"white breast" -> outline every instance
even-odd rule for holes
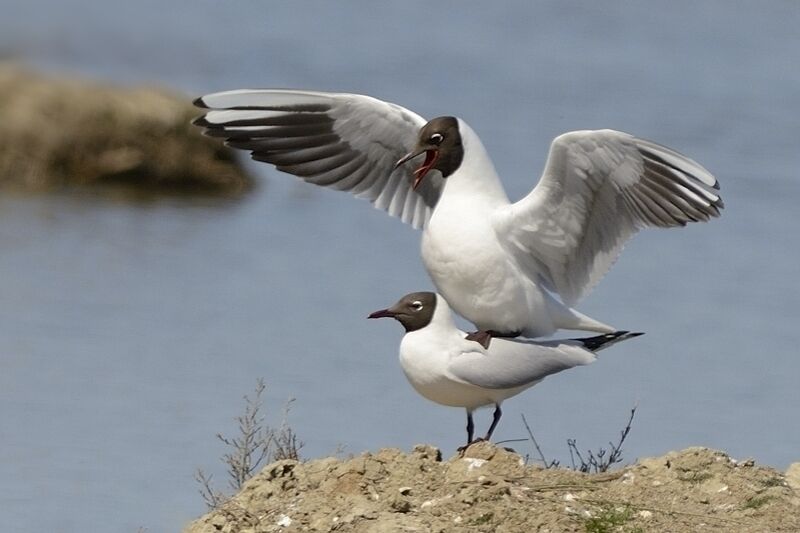
[[[464,144],[464,158],[460,167],[446,179],[442,192],[422,235],[421,252],[423,262],[438,291],[442,294],[456,312],[476,325],[479,329],[506,332],[522,332],[527,335],[536,336],[549,334],[555,329],[546,308],[546,296],[520,268],[499,242],[492,220],[499,209],[509,205],[508,198],[481,141],[471,128],[460,120],[459,126]]]
[[[400,364],[409,382],[418,393],[427,399],[441,405],[472,408],[493,403],[491,391],[485,391],[478,387],[456,381],[450,378],[447,369],[448,362],[464,341],[462,333],[453,328],[443,332],[440,328],[429,327],[404,335],[400,347]]]

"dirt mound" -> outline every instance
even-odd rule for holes
[[[567,470],[527,466],[519,455],[484,442],[470,447],[464,457],[455,456],[443,462],[439,450],[429,446],[417,446],[409,455],[393,448],[348,459],[326,458],[307,462],[279,461],[266,467],[226,504],[189,525],[184,533],[299,531],[384,532],[586,532],[694,532],[698,531],[741,532],[800,532],[800,487],[775,469],[755,465],[752,461],[736,461],[719,451],[696,447],[645,460],[612,473],[590,475]]]
[[[232,152],[213,140],[202,136],[198,128],[191,126],[190,121],[199,114],[188,97],[181,97],[153,88],[120,88],[61,78],[51,78],[36,74],[10,63],[0,63],[0,167],[0,186],[26,190],[44,190],[68,186],[120,185],[156,191],[182,191],[237,194],[252,188],[252,181],[232,156]]]

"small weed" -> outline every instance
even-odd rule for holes
[[[566,439],[573,470],[585,473],[600,473],[605,472],[613,465],[622,461],[622,446],[630,431],[637,407],[635,405],[631,410],[626,426],[620,432],[620,437],[617,443],[609,442],[609,450],[601,448],[596,452],[589,450],[584,455],[578,450],[576,439]],[[523,413],[522,418],[523,424],[542,464],[547,469],[560,467],[560,462],[556,460],[548,461],[545,457]]]
[[[631,410],[626,426],[620,432],[620,437],[616,444],[609,442],[609,450],[600,447],[596,453],[588,450],[585,460],[578,449],[575,439],[568,439],[567,442],[570,453],[573,469],[585,473],[600,473],[605,472],[613,465],[622,461],[622,446],[630,431],[637,407],[635,405]],[[576,457],[580,464],[575,463]]]
[[[585,520],[585,529],[587,533],[610,533],[618,530],[618,528],[626,523],[633,518],[634,512],[628,505],[623,508],[611,507],[606,507],[596,515]],[[630,533],[635,533],[642,528],[629,529]]]
[[[787,485],[783,477],[779,476],[773,476],[761,482],[763,486],[767,488],[774,487],[782,487]]]
[[[677,474],[677,478],[682,481],[687,482],[694,484],[698,484],[703,482],[711,478],[713,475],[709,472],[687,471],[683,471]]]
[[[481,515],[474,519],[469,523],[472,525],[484,525],[489,523],[493,520],[494,516],[493,512],[489,512]]]

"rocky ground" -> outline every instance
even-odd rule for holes
[[[785,474],[748,460],[736,461],[724,453],[704,448],[692,448],[655,458],[641,459],[635,464],[610,473],[585,475],[565,468],[546,469],[526,464],[521,455],[481,442],[469,448],[463,457],[456,455],[443,461],[439,449],[418,445],[410,454],[392,448],[347,459],[327,458],[305,462],[280,461],[267,466],[226,503],[188,526],[184,533],[329,531],[352,532],[591,532],[800,532],[800,463],[795,463]]]
[[[191,105],[191,98],[154,88],[122,88],[71,79],[49,77],[34,73],[13,63],[0,61],[0,167],[0,184],[3,188],[39,191],[78,186],[126,187],[159,192],[197,192],[234,195],[250,189],[252,182],[232,155],[219,141],[204,137],[190,122],[201,113]]]

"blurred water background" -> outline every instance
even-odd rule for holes
[[[508,403],[497,439],[523,438],[520,412],[527,416],[547,456],[568,462],[566,437],[593,449],[615,439],[634,403],[638,414],[624,451],[626,460],[702,444],[782,468],[800,459],[798,316],[800,113],[800,4],[793,2],[437,2],[331,2],[0,0],[0,53],[44,70],[125,84],[165,85],[194,96],[217,90],[245,87],[292,87],[365,93],[403,105],[427,117],[453,113],[466,119],[481,135],[512,198],[519,198],[537,182],[552,137],[570,129],[616,128],[664,143],[697,159],[719,177],[726,206],[722,219],[680,230],[643,232],[629,244],[615,268],[579,308],[593,317],[648,334],[603,353],[598,363],[556,376]],[[395,360],[401,326],[364,318],[407,292],[432,288],[419,260],[417,232],[348,195],[314,188],[263,165],[252,165],[261,178],[258,190],[240,202],[173,198],[132,203],[86,193],[0,196],[0,513],[5,531],[174,531],[205,510],[192,474],[200,466],[224,485],[223,446],[213,435],[234,432],[234,419],[259,375],[266,380],[269,421],[278,424],[285,399],[296,398],[289,418],[311,458],[343,448],[348,453],[429,442],[451,453],[463,438],[464,413],[423,401],[406,383]]]

